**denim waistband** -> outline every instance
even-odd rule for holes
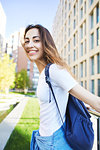
[[[65,123],[64,122],[63,126],[53,133],[53,135],[49,136],[40,136],[39,131],[40,130],[33,131],[32,135],[31,144],[31,150],[56,150],[56,148],[53,147],[57,147],[54,145],[57,145],[61,146],[61,143],[65,143],[63,144],[65,147],[64,149],[62,146],[63,150],[65,150],[67,146],[67,149],[67,150],[71,150],[71,149],[68,144],[66,140],[64,135],[64,131],[63,128],[65,127]],[[59,141],[59,139],[60,139],[62,140]],[[57,143],[58,140],[58,144]],[[60,150],[62,150],[61,148]],[[58,147],[57,149],[58,150]]]

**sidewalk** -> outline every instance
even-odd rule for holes
[[[25,99],[21,101],[11,112],[0,124],[0,150],[3,150],[11,134],[19,120],[21,116],[25,106],[27,102],[27,100]]]

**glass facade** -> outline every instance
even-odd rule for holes
[[[81,43],[81,56],[83,56],[83,43]]]
[[[68,55],[68,64],[70,64],[70,55]]]
[[[80,4],[84,3],[83,2],[83,0],[80,0]]]
[[[70,42],[68,42],[68,51],[70,51]]]
[[[74,5],[74,17],[76,14],[76,7]]]
[[[85,78],[87,75],[87,61],[85,59]]]
[[[93,27],[93,13],[92,11],[91,18],[91,30]]]
[[[84,13],[86,13],[86,2],[85,0],[84,7]]]
[[[81,26],[80,30],[81,28],[81,39],[83,39],[83,26]]]
[[[98,24],[99,20],[99,3],[96,8],[96,21]]]
[[[80,17],[82,20],[83,16],[83,6],[81,9]]]
[[[95,48],[94,47],[94,33],[92,33],[91,36],[91,49]]]
[[[98,54],[97,55],[97,73],[100,74],[100,53]]]
[[[85,89],[87,89],[87,81],[85,81]]]
[[[74,35],[73,41],[74,47],[76,44],[76,37],[74,33]]]
[[[97,28],[97,46],[99,46],[99,28]]]
[[[94,80],[91,80],[91,91],[94,95],[95,91],[94,84]]]
[[[91,6],[94,0],[90,0],[90,1]]]
[[[85,55],[87,52],[86,40],[85,39],[85,43],[83,44],[85,44],[84,49],[85,47]]]
[[[81,81],[81,86],[83,86],[83,81]]]
[[[73,61],[77,60],[76,59],[76,50],[74,48],[73,55]]]
[[[83,61],[81,64],[81,77],[83,77]]]
[[[94,57],[92,57],[91,60],[91,75],[94,75]]]
[[[98,96],[100,96],[100,79],[98,79]]]

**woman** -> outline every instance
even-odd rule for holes
[[[38,149],[43,150],[71,150],[71,148],[66,141],[64,134],[62,130],[62,122],[59,115],[58,116],[58,111],[55,102],[48,86],[45,81],[45,74],[44,70],[45,66],[49,63],[53,63],[52,64],[49,69],[51,82],[56,96],[63,120],[64,122],[65,120],[65,115],[66,107],[68,100],[68,95],[69,93],[76,97],[77,98],[88,104],[97,111],[100,112],[100,97],[94,95],[79,85],[72,76],[69,68],[59,55],[55,45],[52,37],[47,29],[40,25],[29,25],[25,30],[24,37],[24,41],[23,46],[27,55],[27,57],[31,60],[29,61],[35,62],[37,66],[40,73],[38,85],[37,90],[37,95],[40,102],[40,124],[39,131],[35,132],[33,132],[31,144],[31,150],[34,149],[34,150]]]

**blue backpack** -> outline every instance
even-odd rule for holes
[[[70,94],[69,93],[68,104],[66,110],[66,128],[63,127],[66,139],[70,146],[73,150],[92,150],[94,139],[94,133],[91,120],[90,119],[91,116],[90,115],[85,106],[83,102],[79,100]],[[63,124],[63,120],[61,115],[60,110],[58,106],[56,98],[54,93],[53,90],[50,80],[49,75],[49,68],[51,64],[48,64],[45,68],[45,78],[46,82],[49,86],[49,88],[50,88],[56,104],[59,114],[61,118]]]

